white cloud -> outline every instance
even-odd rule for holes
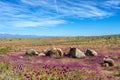
[[[107,0],[109,1],[105,1],[103,4],[103,6],[109,8],[113,8],[120,9],[120,0]]]
[[[120,0],[110,0],[108,1],[105,2],[112,5],[114,5],[118,6],[120,4]]]
[[[47,26],[45,27],[53,26],[57,25],[64,24],[67,22],[63,20],[48,20],[38,21],[40,22],[36,21],[25,21],[21,20],[23,21],[11,21],[7,22],[7,24],[2,23],[4,24],[2,24],[1,22],[0,27],[9,26],[20,28],[19,27],[21,28],[30,27],[40,27]]]
[[[63,7],[62,5],[59,11],[61,11],[61,13],[66,14],[68,14],[74,16],[86,18],[98,17],[109,16],[110,14],[109,13],[94,6],[88,5],[84,5],[86,4],[83,5],[82,3],[81,5],[77,5],[77,8],[76,6],[72,6],[68,7],[67,5]],[[81,6],[83,7],[80,7]]]
[[[3,25],[17,27],[31,27],[48,26],[52,26],[61,24],[65,24],[70,21],[69,20],[67,21],[61,17],[63,17],[80,18],[101,18],[110,16],[114,14],[116,12],[112,12],[112,10],[106,10],[109,8],[119,8],[120,2],[120,1],[115,0],[117,1],[110,0],[99,2],[87,1],[82,0],[84,1],[64,0],[65,1],[59,0],[18,0],[20,4],[16,4],[7,2],[0,1],[0,8],[1,6],[0,12],[0,23],[3,27]],[[1,22],[4,21],[4,24],[2,23]]]
[[[34,6],[39,6],[46,5],[46,6],[50,4],[47,2],[51,0],[21,0],[21,2]]]
[[[51,10],[55,12],[60,14],[61,15],[70,16],[70,17],[74,16],[79,17],[83,17],[87,18],[94,17],[99,17],[108,16],[112,15],[108,12],[97,7],[95,6],[98,4],[91,2],[93,1],[81,1],[77,2],[72,0],[68,0],[61,2],[63,1],[53,0],[39,0],[35,1],[31,0],[22,0],[22,2],[28,4],[32,6],[41,6],[43,8],[48,9],[45,11],[49,11]]]

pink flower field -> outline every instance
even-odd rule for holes
[[[120,55],[119,44],[113,43],[103,43],[104,47],[101,46],[101,43],[99,46],[95,46],[100,43],[97,42],[98,41],[101,39],[96,40],[96,42],[97,43],[93,43],[88,41],[81,42],[81,40],[72,42],[70,42],[65,40],[68,40],[63,38],[59,39],[52,39],[54,40],[45,39],[44,42],[41,42],[41,39],[34,39],[35,42],[31,43],[30,43],[32,39],[27,39],[29,40],[23,39],[20,40],[14,39],[11,41],[8,40],[4,41],[2,39],[1,43],[4,48],[1,47],[0,62],[0,80],[120,80]],[[47,56],[29,56],[25,54],[26,50],[31,48],[35,48],[38,52],[43,52],[44,49],[50,49],[52,46],[48,44],[52,43],[52,41],[54,46],[60,48],[65,52],[67,53],[69,50],[68,46],[72,46],[70,45],[77,47],[83,51],[85,51],[86,48],[91,48],[97,51],[98,52],[98,56],[87,56],[83,58],[78,59],[76,58],[72,58],[65,56],[61,58],[58,59],[49,57]],[[102,67],[101,64],[105,56],[109,56],[111,58],[115,61],[115,65],[114,66],[106,67]],[[7,49],[11,48],[10,51],[6,51],[8,53],[5,53],[5,50]],[[10,47],[5,48],[6,44],[8,46],[12,45],[14,46]],[[20,42],[25,43],[23,44],[19,44]],[[66,41],[68,43],[68,45],[66,45]],[[46,44],[47,40],[49,43]],[[109,45],[114,45],[110,47]],[[39,45],[34,45],[34,44],[38,44]]]
[[[118,67],[117,65],[113,67],[107,67],[105,68],[101,67],[100,63],[101,63],[103,57],[102,55],[95,57],[87,57],[83,59],[74,59],[66,57],[60,59],[56,59],[48,57],[33,56],[28,56],[23,53],[24,54],[17,54],[19,55],[12,54],[4,55],[0,55],[0,79],[3,80],[118,80],[120,79],[119,75],[120,65]],[[120,57],[119,59],[115,59],[116,62],[118,62],[120,61]]]

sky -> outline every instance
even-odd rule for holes
[[[30,35],[49,36],[96,36],[103,35],[120,34],[120,0],[0,0],[0,33],[5,34],[13,34]]]

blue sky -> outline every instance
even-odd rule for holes
[[[103,35],[116,34],[120,34],[120,0],[0,0],[0,33],[15,34],[29,35],[54,36],[84,36]]]

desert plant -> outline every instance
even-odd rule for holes
[[[117,69],[118,67],[118,71],[117,76],[120,77],[120,64],[118,64]]]
[[[2,62],[0,64],[0,70],[1,72],[5,71],[9,69],[8,65]]]
[[[120,68],[120,64],[119,63],[117,67],[118,67],[119,70]]]
[[[3,47],[5,48],[0,48],[0,54],[5,54],[11,51],[13,49],[10,47]]]

